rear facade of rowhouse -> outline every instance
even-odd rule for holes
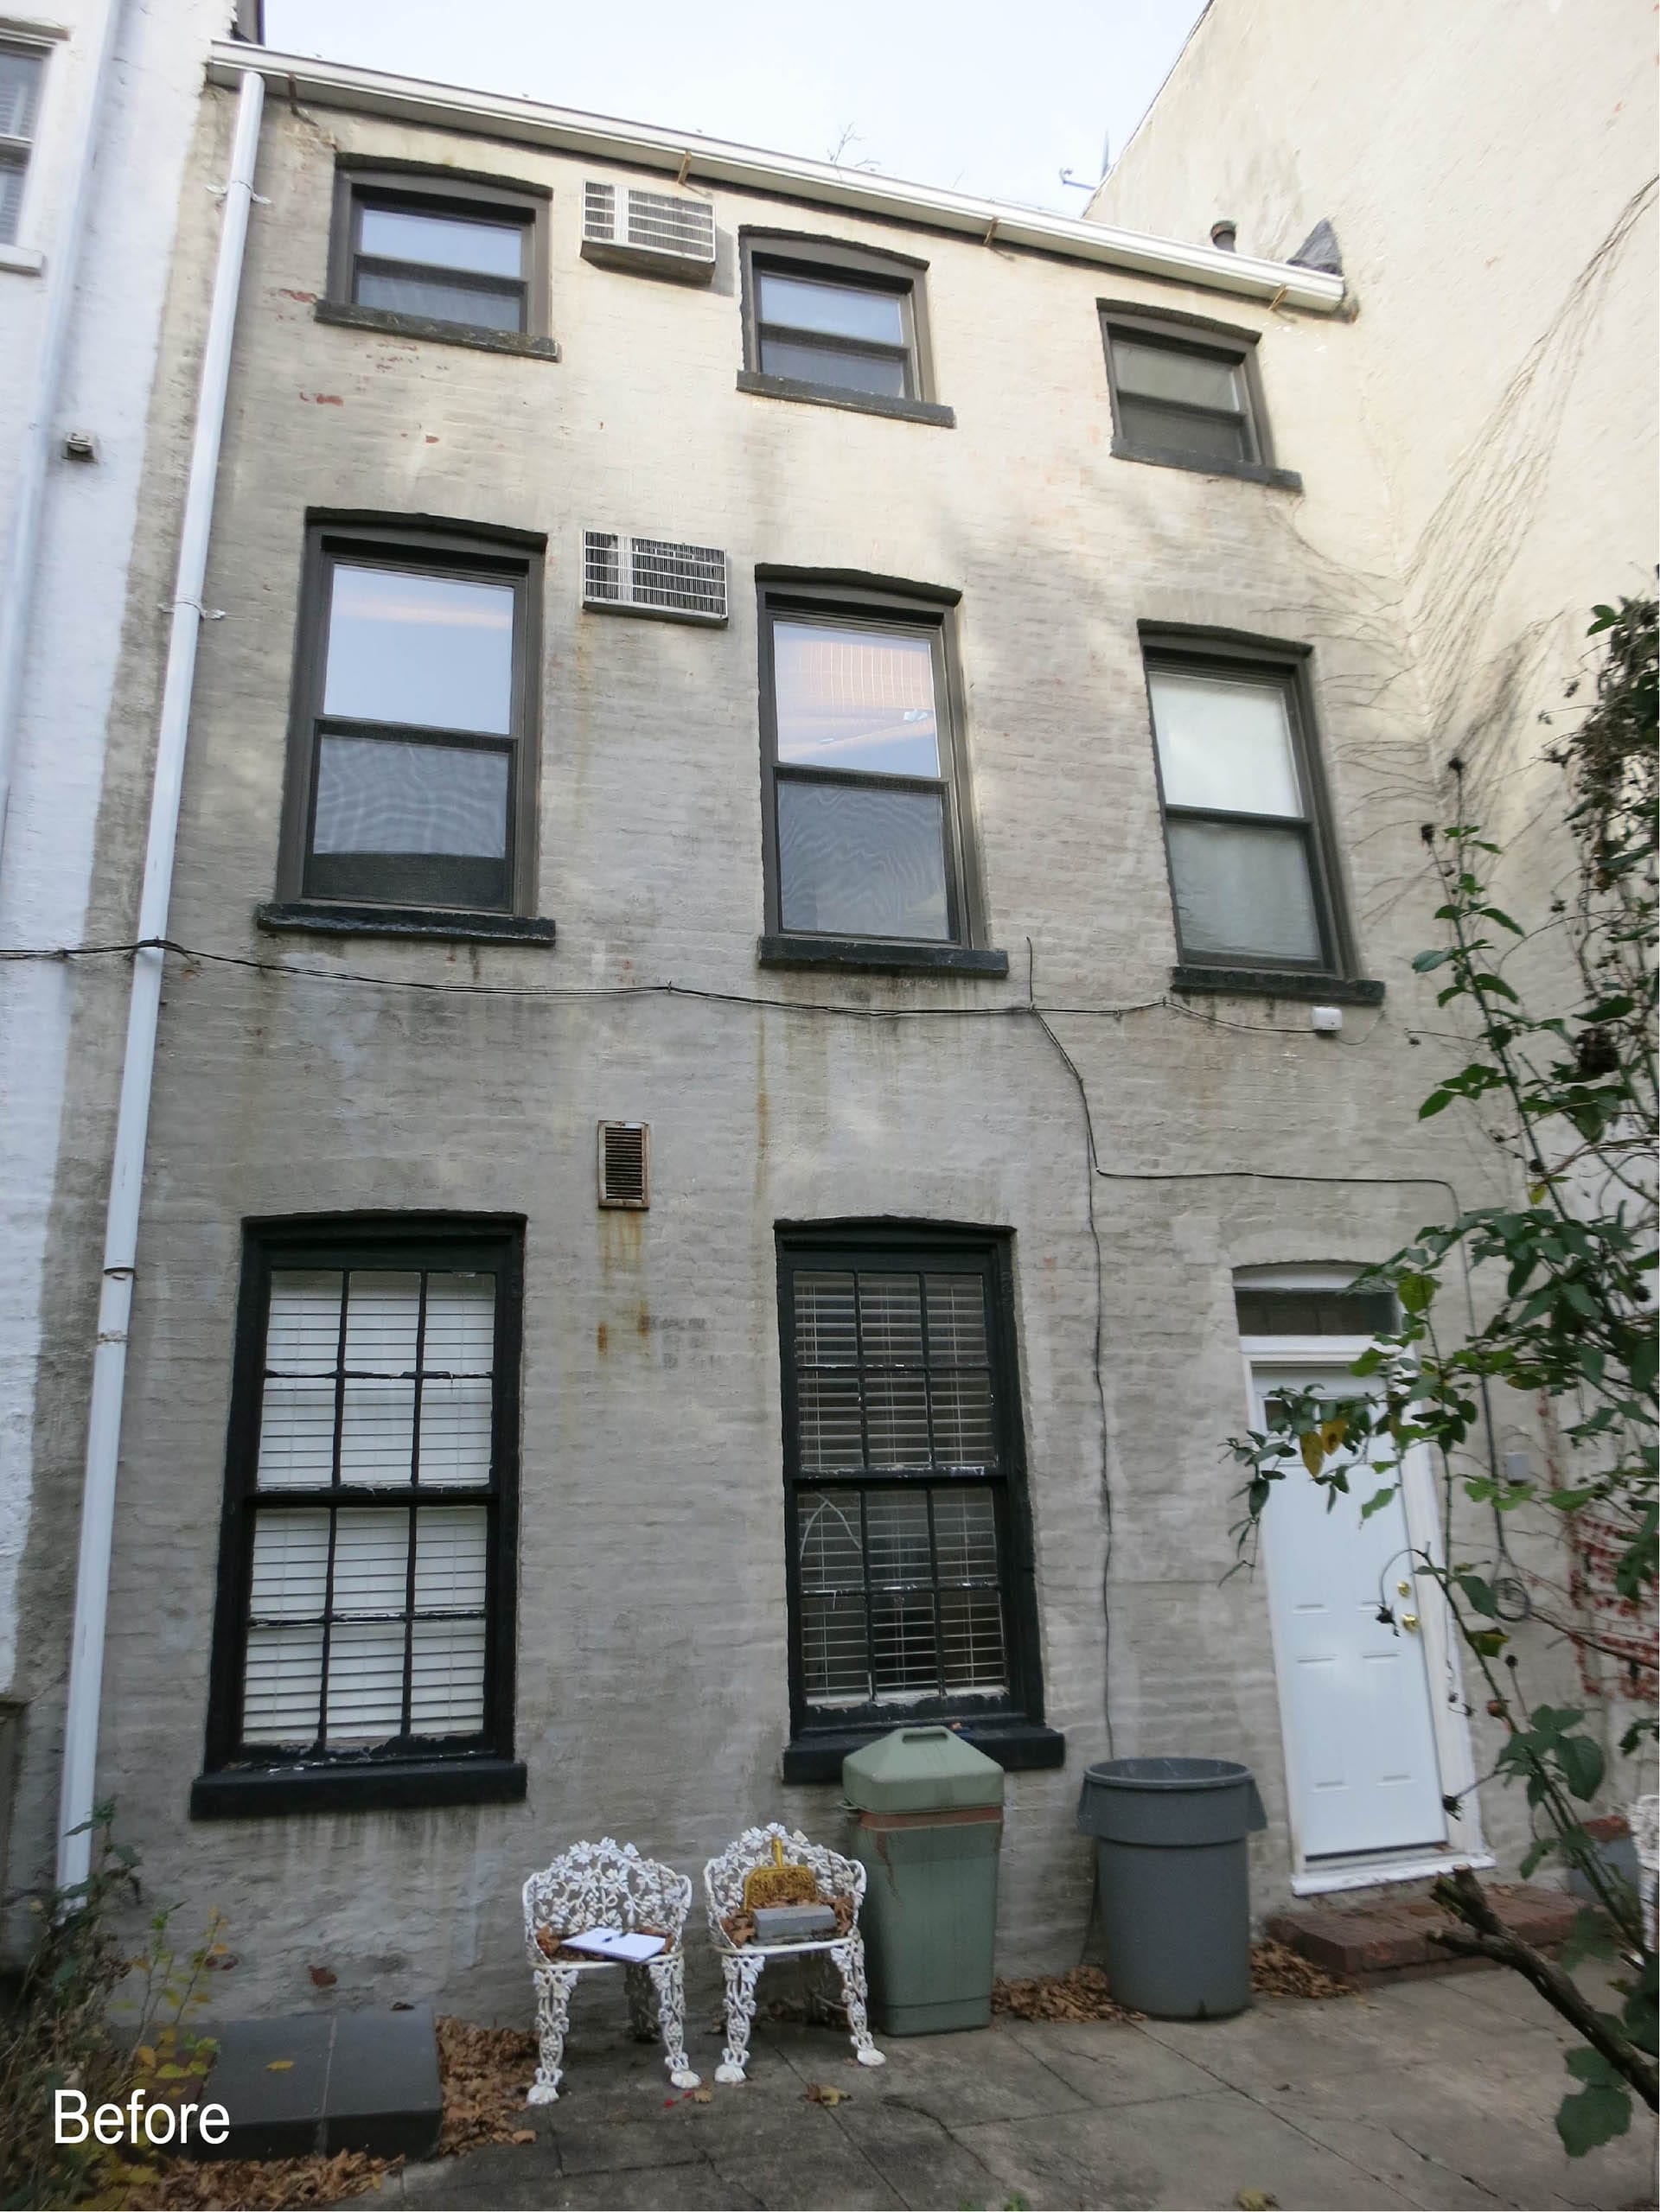
[[[1071,1963],[1086,1939],[1092,1861],[1073,1820],[1082,1767],[1112,1750],[1242,1758],[1263,1788],[1255,1900],[1516,1847],[1517,1814],[1495,1799],[1484,1839],[1468,1779],[1483,1767],[1427,1590],[1415,1641],[1370,1622],[1379,1559],[1290,1525],[1263,1571],[1231,1578],[1237,1472],[1225,1450],[1279,1379],[1336,1374],[1370,1312],[1345,1287],[1356,1271],[1486,1187],[1478,1148],[1414,1115],[1440,1048],[1410,1042],[1427,1002],[1408,964],[1430,928],[1419,826],[1436,806],[1373,470],[1353,441],[1339,283],[704,146],[261,54],[269,86],[228,398],[180,825],[117,1493],[98,1783],[161,1893],[229,1917],[239,2008],[312,2003],[314,1965],[353,2003],[428,1995],[479,2018],[525,2006],[519,1886],[564,1843],[611,1833],[692,1872],[746,1824],[778,1816],[836,1841],[840,1755],[900,1720],[945,1718],[1010,1769],[999,1955],[1005,1972]],[[166,599],[218,219],[207,194],[188,200],[156,403],[103,848],[112,884],[144,836]],[[35,1413],[55,1444],[24,1579],[24,1631],[60,1637],[69,1611],[102,1193],[65,1167],[48,1327],[65,1348]],[[56,1721],[49,1693],[33,1714],[15,1865],[49,1853]],[[1343,1587],[1331,1632],[1355,1702],[1323,1703],[1298,1636],[1307,1578]],[[223,175],[241,57],[222,48],[209,74],[193,170]],[[122,1002],[86,995],[80,1094],[120,1050]],[[1395,1549],[1427,1539],[1428,1501],[1410,1482]],[[120,943],[132,916],[112,899],[88,936]]]

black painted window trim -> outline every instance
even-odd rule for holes
[[[1007,1767],[1058,1765],[1064,1757],[1064,1738],[1044,1724],[1036,1583],[1013,1289],[1012,1231],[974,1226],[896,1219],[777,1224],[776,1232],[788,1651],[789,1739],[782,1756],[785,1781],[837,1780],[845,1752],[903,1724],[944,1721]],[[1006,1699],[943,1698],[899,1707],[813,1708],[806,1702],[801,1662],[795,1502],[798,1490],[937,1482],[931,1473],[828,1477],[804,1472],[801,1464],[795,1349],[793,1281],[795,1271],[885,1265],[909,1269],[942,1265],[979,1274],[984,1281],[998,1438],[998,1471],[982,1477],[997,1496],[1009,1693]]]
[[[509,1800],[524,1794],[524,1769],[514,1756],[519,1488],[519,1412],[522,1330],[524,1220],[519,1216],[431,1214],[322,1215],[246,1221],[238,1306],[203,1770],[192,1788],[191,1815],[199,1818]],[[487,1570],[484,1725],[476,1738],[418,1739],[340,1754],[244,1744],[241,1739],[242,1692],[253,1531],[259,1511],[291,1509],[330,1495],[350,1502],[395,1501],[374,1489],[258,1491],[257,1475],[271,1278],[277,1268],[349,1269],[354,1266],[486,1270],[496,1277],[490,1482],[485,1488],[434,1491],[445,1501],[486,1499],[492,1516]],[[400,1510],[409,1494],[400,1487],[394,1505]]]
[[[1257,333],[1185,313],[1150,311],[1145,305],[1102,301],[1098,305],[1114,435],[1110,448],[1114,456],[1203,474],[1228,475],[1293,489],[1301,489],[1301,476],[1276,464],[1257,354]],[[1119,335],[1127,341],[1226,362],[1241,372],[1246,401],[1240,416],[1249,451],[1242,458],[1218,457],[1176,447],[1153,444],[1127,430],[1118,380],[1113,340]],[[1193,413],[1211,418],[1217,411],[1195,408]]]
[[[1379,1004],[1383,990],[1359,979],[1315,714],[1309,648],[1211,630],[1158,627],[1140,625],[1148,712],[1148,729],[1165,844],[1166,872],[1178,952],[1172,985],[1185,991],[1233,991],[1242,995],[1341,998],[1343,985],[1361,995],[1350,1003]],[[1204,949],[1191,956],[1183,944],[1167,826],[1172,814],[1204,819],[1206,810],[1172,809],[1166,803],[1152,712],[1152,677],[1162,670],[1276,682],[1287,699],[1296,763],[1308,801],[1303,826],[1322,952],[1318,959],[1265,963],[1259,953],[1232,955]],[[1278,819],[1235,814],[1216,818],[1248,822]]]
[[[307,520],[292,679],[284,803],[272,912],[293,927],[303,911],[312,912],[322,926],[342,915],[450,920],[459,913],[527,921],[533,917],[536,883],[543,538],[516,530],[432,518],[313,512]],[[330,581],[334,564],[342,559],[509,584],[515,596],[510,727],[506,736],[428,730],[423,725],[357,723],[364,731],[390,734],[407,729],[415,739],[505,753],[510,763],[508,808],[508,896],[502,904],[474,908],[387,900],[307,888],[318,755],[325,725],[350,731],[351,719],[323,714]]]
[[[549,187],[436,164],[389,161],[380,156],[337,156],[326,296],[317,307],[319,319],[449,342],[559,358],[550,334]],[[366,205],[442,215],[497,218],[522,227],[527,239],[518,330],[503,332],[489,326],[425,318],[361,306],[355,298],[359,220]],[[417,273],[446,277],[465,287],[469,273],[422,266]],[[508,289],[506,282],[482,285],[492,291]]]
[[[934,385],[926,292],[927,262],[914,257],[814,234],[745,226],[738,234],[743,359],[737,387],[742,392],[948,427],[955,424],[954,412],[939,404]],[[878,353],[903,358],[907,388],[903,396],[868,393],[770,373],[763,369],[758,275],[768,272],[888,292],[901,300],[906,335],[903,346],[859,345],[822,334],[799,334],[833,350]]]
[[[993,953],[992,967],[950,959],[952,953],[986,952],[970,773],[965,737],[966,703],[954,641],[956,593],[887,577],[862,578],[847,571],[793,571],[769,566],[757,569],[763,845],[766,927],[757,949],[761,964],[771,966],[859,966],[1006,972],[1006,954]],[[773,644],[774,622],[801,617],[859,622],[929,634],[935,643],[936,712],[944,772],[935,781],[945,790],[948,903],[953,934],[947,940],[894,940],[785,930],[782,925],[776,802],[779,775]]]

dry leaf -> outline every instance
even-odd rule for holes
[[[994,1981],[991,2005],[993,2012],[1027,2021],[1139,2021],[1145,2016],[1117,2003],[1110,1995],[1105,1972],[1101,1967],[1085,1965],[1061,1975],[1045,1975],[1012,1982]]]
[[[521,2128],[511,2132],[508,2138],[509,2143],[515,2145],[526,2145],[536,2140],[534,2130]]]
[[[290,2070],[293,2069],[294,2062],[290,2059],[278,2059],[268,2063],[266,2069],[274,2072]]]
[[[713,2100],[713,2091],[707,2088],[700,2087],[691,2093],[691,2100],[702,2104],[708,2104]]]
[[[827,2084],[814,2083],[808,2086],[806,2093],[807,2100],[832,2108],[843,2101],[852,2100],[849,2093]]]
[[[310,1980],[317,1988],[329,1988],[336,1986],[337,1975],[326,1967],[311,1966],[309,1970]]]
[[[1268,1939],[1252,1945],[1252,1986],[1257,1992],[1310,1999],[1326,1999],[1354,1995],[1353,1986],[1331,1974],[1280,1942]]]
[[[1235,2202],[1240,2212],[1279,2212],[1279,2202],[1274,2196],[1262,2190],[1255,2189],[1243,2189],[1238,2194]]]

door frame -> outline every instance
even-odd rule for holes
[[[1267,1607],[1286,1783],[1293,1892],[1299,1896],[1370,1887],[1441,1873],[1461,1865],[1481,1871],[1497,1864],[1484,1841],[1457,1635],[1444,1595],[1434,1581],[1410,1569],[1423,1646],[1434,1744],[1443,1795],[1459,1797],[1461,1811],[1448,1814],[1446,1839],[1440,1847],[1308,1861],[1300,1832],[1299,1758],[1272,1588],[1272,1548],[1264,1560],[1269,1585]],[[1243,1336],[1240,1343],[1253,1427],[1258,1419],[1257,1389],[1277,1370],[1349,1367],[1372,1342],[1367,1336]],[[1401,1488],[1409,1546],[1440,1564],[1446,1559],[1429,1450],[1421,1444],[1410,1448],[1401,1461]]]

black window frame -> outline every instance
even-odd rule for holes
[[[514,1757],[524,1217],[434,1214],[403,1216],[326,1215],[246,1221],[238,1306],[203,1770],[192,1786],[191,1816],[200,1818],[518,1800],[526,1793],[526,1768]],[[402,1511],[413,1495],[407,1483],[258,1489],[257,1479],[271,1275],[279,1269],[356,1267],[486,1271],[496,1276],[492,1405],[491,1481],[487,1488],[434,1489],[437,1501],[485,1501],[492,1516],[487,1551],[485,1721],[477,1738],[415,1739],[342,1751],[243,1744],[241,1715],[254,1527],[261,1513],[369,1505]]]
[[[1001,976],[1007,973],[1007,954],[986,946],[971,775],[966,744],[966,698],[955,648],[954,611],[961,596],[953,589],[837,572],[801,571],[769,567],[757,567],[763,841],[765,928],[757,952],[763,966],[840,966]],[[782,918],[776,793],[781,780],[863,787],[940,791],[942,796],[949,936],[942,940],[844,935],[785,929]],[[925,778],[781,762],[778,759],[774,628],[780,619],[928,634],[934,658],[935,716],[942,774]]]
[[[343,154],[336,158],[326,296],[316,307],[320,320],[482,349],[559,358],[550,330],[549,187],[485,173]],[[425,264],[390,264],[416,277],[439,275],[460,286],[495,292],[515,287],[520,294],[520,325],[516,331],[360,304],[356,298],[361,218],[366,206],[457,220],[490,218],[522,228],[527,243],[520,279],[482,279],[466,271],[446,271]]]
[[[947,1724],[1011,1769],[1060,1765],[1065,1758],[1065,1738],[1044,1723],[1039,1622],[1014,1297],[1012,1231],[996,1227],[897,1219],[777,1223],[776,1240],[790,1738],[782,1759],[784,1781],[838,1781],[846,1753],[901,1725]],[[861,1707],[813,1707],[807,1703],[802,1666],[796,1501],[801,1490],[912,1485],[947,1488],[967,1482],[989,1487],[994,1498],[1009,1688],[1002,1699],[961,1696],[903,1705],[873,1700]],[[988,1345],[999,1466],[995,1471],[942,1476],[935,1469],[826,1474],[801,1469],[794,1311],[795,1275],[842,1269],[974,1273],[985,1284]]]
[[[292,681],[284,804],[277,871],[277,906],[261,910],[262,922],[303,926],[309,917],[346,927],[459,925],[463,934],[505,934],[514,919],[532,916],[537,879],[540,635],[544,539],[529,533],[483,525],[391,517],[314,513],[307,520]],[[507,896],[500,903],[421,902],[308,884],[321,738],[326,734],[377,736],[504,754],[508,761]],[[504,735],[328,715],[323,707],[333,568],[339,560],[510,585],[515,595],[509,732]],[[551,925],[542,924],[531,934],[552,938]]]
[[[1257,334],[1204,317],[1177,313],[1158,314],[1141,306],[1102,301],[1098,307],[1114,430],[1111,448],[1114,456],[1208,475],[1229,475],[1293,489],[1301,488],[1301,476],[1276,464],[1258,359]],[[1237,459],[1152,443],[1127,430],[1114,346],[1115,335],[1133,343],[1223,363],[1239,373],[1245,403],[1235,418],[1242,428],[1247,452]],[[1185,411],[1208,419],[1219,419],[1225,411],[1194,406]]]
[[[938,403],[934,385],[926,292],[927,262],[915,257],[808,233],[744,227],[738,235],[743,361],[737,381],[739,391],[948,427],[954,424],[954,411]],[[901,347],[766,325],[759,321],[760,277],[768,273],[868,292],[885,292],[900,300],[906,340]],[[907,388],[903,397],[872,393],[774,374],[763,368],[762,340],[769,327],[832,351],[903,358]]]
[[[1239,989],[1274,995],[1335,995],[1369,1004],[1382,998],[1382,986],[1358,980],[1312,697],[1310,647],[1210,633],[1159,628],[1140,626],[1145,692],[1178,957],[1173,979],[1178,986],[1204,990]],[[1286,700],[1295,766],[1306,803],[1300,819],[1171,805],[1166,799],[1152,704],[1152,677],[1164,672],[1278,685]],[[1184,942],[1168,832],[1172,818],[1301,831],[1321,951],[1314,959],[1266,962],[1261,954],[1187,948]]]

